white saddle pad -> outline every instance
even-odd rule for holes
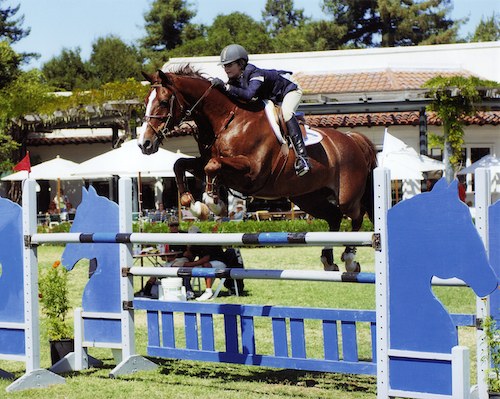
[[[279,126],[276,120],[274,109],[274,105],[272,101],[266,100],[265,103],[265,109],[266,115],[271,126],[278,140],[282,144],[286,143],[283,137]],[[312,129],[306,125],[306,136],[304,140],[305,145],[307,146],[319,143],[323,137],[319,132]]]

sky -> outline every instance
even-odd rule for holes
[[[145,36],[144,25],[144,14],[151,8],[152,0],[6,0],[1,7],[22,5],[17,15],[24,15],[24,28],[31,28],[31,34],[14,45],[16,52],[38,52],[42,57],[31,62],[25,69],[38,68],[53,57],[59,55],[64,48],[74,50],[79,46],[83,60],[88,60],[93,42],[97,39],[112,34],[119,37],[128,44],[133,44]],[[232,0],[189,0],[198,14],[191,22],[209,25],[217,15],[238,11],[246,13],[256,20],[261,20],[261,13],[265,6],[267,0],[255,0],[243,2]],[[500,0],[452,0],[454,9],[451,15],[453,19],[469,18],[469,22],[460,32],[461,36],[472,33],[481,19],[490,17],[495,12],[500,15]],[[304,9],[305,15],[317,19],[322,19],[321,0],[294,0],[294,7]]]

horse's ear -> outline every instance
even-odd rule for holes
[[[87,189],[83,186],[82,187],[82,200],[85,200],[87,198],[88,194],[88,193]]]
[[[162,84],[166,86],[166,85],[170,84],[171,86],[172,82],[172,81],[168,75],[164,73],[161,69],[157,69],[159,70],[157,71],[159,76],[162,81]]]
[[[145,79],[151,83],[153,82],[153,80],[152,76],[143,71],[141,71],[141,72]]]

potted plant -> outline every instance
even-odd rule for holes
[[[67,354],[74,351],[74,347],[73,332],[71,326],[67,323],[66,318],[69,308],[67,271],[64,267],[60,267],[60,260],[54,262],[51,268],[42,272],[39,279],[39,296],[42,314],[45,316],[45,322],[51,350],[51,359],[53,365]]]
[[[487,379],[489,390],[489,398],[500,398],[500,331],[494,319],[489,316],[484,319],[483,324],[483,330],[485,334],[485,339],[488,349],[488,354],[490,365],[488,370]]]

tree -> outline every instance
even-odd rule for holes
[[[251,17],[246,14],[237,12],[226,15],[218,15],[211,26],[205,29],[207,34],[203,35],[203,30],[198,30],[199,35],[193,40],[187,42],[168,52],[169,57],[180,56],[198,56],[219,55],[223,48],[228,45],[233,43],[237,43],[243,46],[250,53],[264,53],[272,50],[271,41],[262,23],[257,22]],[[191,29],[187,26],[186,29]]]
[[[6,41],[0,41],[0,90],[2,89],[15,79],[16,79],[19,74],[19,67],[22,59],[20,55],[16,53]]]
[[[111,35],[107,37],[97,39],[93,44],[88,67],[93,81],[92,87],[96,88],[105,83],[119,81],[124,81],[129,78],[141,79],[141,72],[142,60],[138,50],[134,46],[129,46],[116,36]]]
[[[286,29],[289,33],[292,28],[296,28],[303,25],[308,19],[304,17],[304,9],[293,9],[293,0],[267,0],[264,11],[262,13],[263,20],[266,25],[272,37]]]
[[[22,133],[14,123],[12,122],[14,118],[34,112],[40,104],[44,102],[48,97],[48,87],[43,83],[41,73],[37,70],[32,70],[28,72],[18,71],[15,77],[7,84],[0,88],[0,171],[10,171],[13,164],[12,159],[18,160],[20,154],[13,156],[14,152],[19,146],[18,142],[22,140]]]
[[[250,53],[263,53],[268,52],[271,48],[270,43],[270,39],[263,24],[256,21],[246,14],[238,12],[234,12],[227,15],[218,15],[215,19],[213,23],[208,29],[208,43],[218,56],[223,48],[228,45],[234,43],[242,45]]]
[[[500,40],[500,18],[497,14],[493,13],[491,17],[486,20],[482,19],[476,28],[473,36],[470,41],[475,42],[496,41]]]
[[[27,36],[30,32],[30,28],[24,29],[20,26],[24,23],[24,16],[21,16],[17,19],[13,20],[14,16],[19,12],[20,4],[14,7],[0,8],[0,38],[7,38],[12,43],[16,42]],[[0,7],[1,3],[5,0],[0,0]]]
[[[76,88],[87,88],[89,84],[90,72],[89,74],[88,66],[83,62],[80,53],[81,51],[79,47],[73,50],[64,48],[59,56],[54,57],[47,62],[42,67],[42,71],[49,85],[53,87],[55,91],[70,91]]]
[[[184,28],[197,13],[189,9],[189,5],[186,0],[155,0],[152,4],[151,10],[145,14],[145,29],[148,35],[141,40],[141,46],[149,51],[158,52],[163,52],[174,48],[182,44],[181,35]]]
[[[29,35],[30,31],[30,28],[22,29],[22,25],[24,22],[24,16],[22,15],[17,19],[13,19],[19,11],[20,6],[2,8],[1,5],[4,0],[0,0],[0,40],[7,40],[9,44],[14,43]],[[40,54],[34,53],[20,53],[18,56],[21,64],[27,62],[32,58],[38,58]]]
[[[383,47],[404,46],[422,44],[450,43],[456,40],[457,33],[460,22],[455,22],[445,16],[451,11],[450,0],[406,0],[402,1],[390,0],[323,0],[323,11],[332,16],[332,24],[337,25],[338,29],[332,30],[337,34],[342,33],[337,37],[328,37],[329,42],[337,46],[371,47],[379,44]]]
[[[428,94],[433,100],[427,109],[436,113],[443,125],[443,139],[445,170],[445,175],[449,183],[454,178],[456,169],[460,166],[461,157],[462,157],[464,117],[472,115],[476,112],[474,103],[481,99],[479,88],[492,87],[499,87],[498,83],[482,80],[476,77],[470,77],[466,78],[461,76],[446,77],[438,76],[426,82],[423,86],[430,89]]]

